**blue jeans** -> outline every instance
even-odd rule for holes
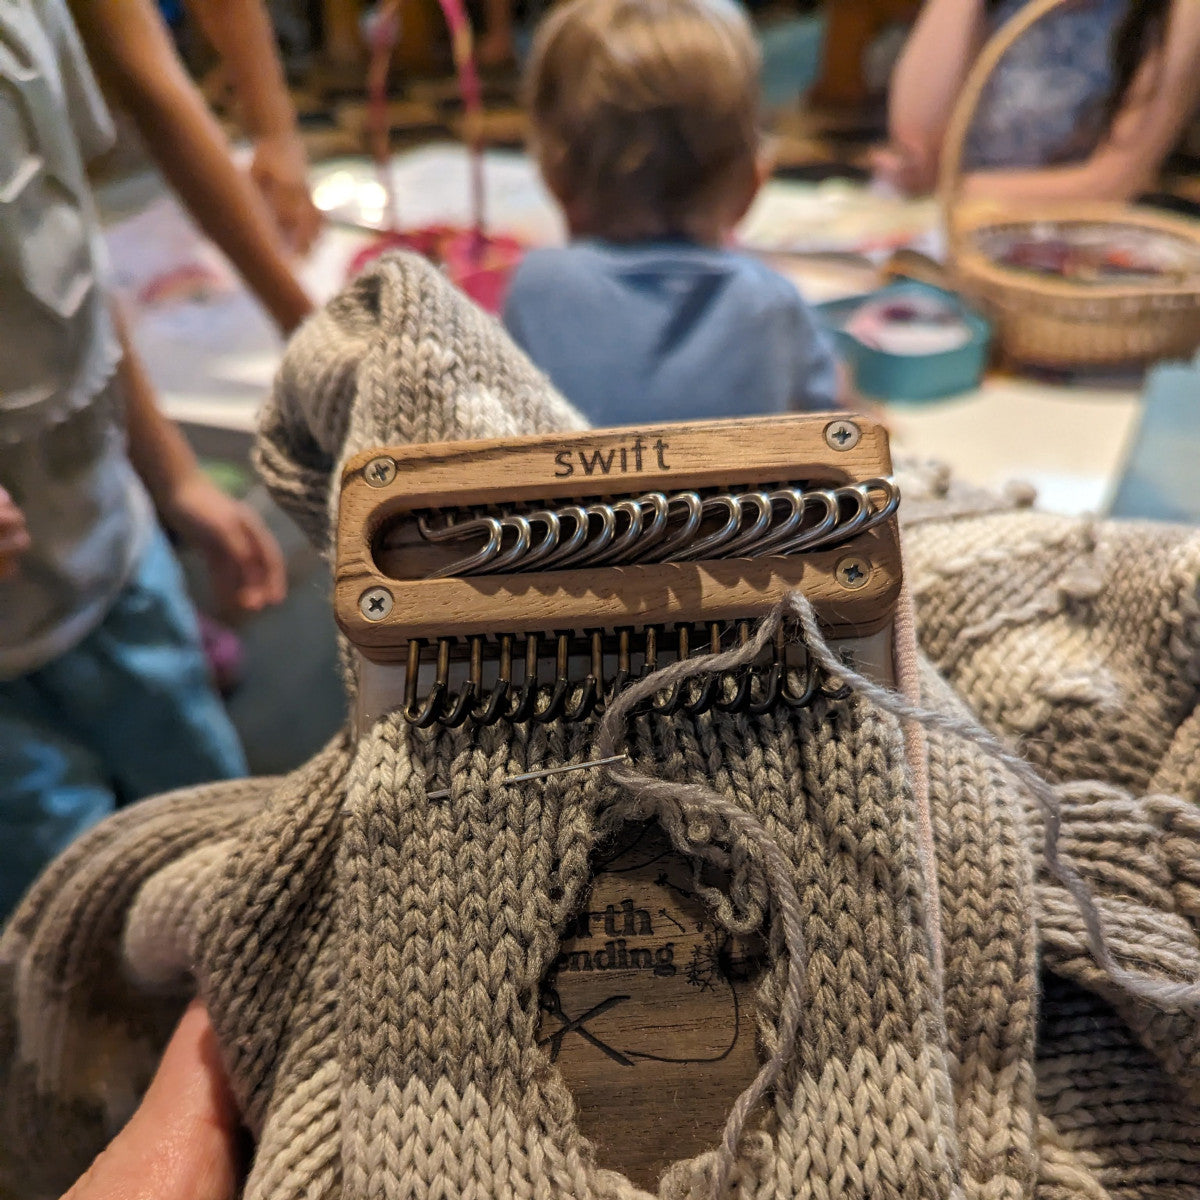
[[[48,862],[82,832],[121,805],[179,787],[246,774],[246,763],[236,732],[213,689],[181,571],[164,535],[157,530],[135,573],[100,626],[77,647],[43,667],[13,681],[0,681],[0,922]]]

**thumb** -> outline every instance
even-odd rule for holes
[[[160,1067],[137,1113],[63,1200],[235,1200],[238,1184],[237,1157],[238,1114],[218,1057],[215,1035],[203,1006],[197,1001],[185,1013],[164,1054]]]

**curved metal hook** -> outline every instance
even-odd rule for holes
[[[587,507],[589,522],[592,517],[600,518],[600,532],[591,538],[569,565],[575,567],[596,563],[601,559],[605,551],[617,536],[617,516],[614,507],[606,503],[596,502]]]
[[[617,535],[606,549],[591,560],[594,565],[618,563],[633,550],[642,535],[644,517],[641,500],[625,499],[610,506],[616,517],[624,516],[628,523],[624,531]]]
[[[518,564],[521,559],[527,558],[532,542],[532,531],[531,522],[525,517],[518,514],[501,518],[501,525],[503,530],[515,529],[517,534],[514,544],[508,549],[504,550],[485,566],[479,569],[479,573],[492,573],[504,571]]]
[[[612,561],[616,563],[641,561],[662,542],[668,533],[670,520],[670,502],[663,492],[652,492],[639,497],[636,503],[641,507],[649,507],[651,511],[650,520],[636,544],[631,545],[628,551],[614,557]]]
[[[406,706],[404,712],[405,721],[418,728],[428,728],[439,720],[448,687],[450,639],[440,638],[438,642],[438,655],[435,682],[421,707],[417,708],[415,701],[421,647],[422,643],[414,639],[409,646],[409,672],[406,681]]]
[[[751,548],[748,556],[754,558],[768,556],[777,552],[776,547],[788,541],[802,526],[807,505],[806,495],[801,489],[794,487],[786,487],[769,494],[773,505],[780,503],[786,505],[789,511],[783,521],[777,526],[773,526],[768,535],[757,545]]]
[[[487,696],[486,702],[481,700],[472,714],[472,718],[481,726],[490,726],[498,722],[504,715],[512,685],[512,656],[513,634],[501,634],[499,644],[498,680]]]
[[[837,526],[839,515],[839,504],[837,494],[831,490],[820,489],[804,493],[805,505],[812,499],[824,505],[826,510],[825,515],[817,525],[800,531],[796,536],[774,548],[773,554],[791,554],[818,546],[824,543],[833,529]]]
[[[667,562],[671,560],[675,552],[689,547],[703,520],[704,502],[696,491],[685,491],[671,496],[668,501],[669,507],[682,506],[686,513],[682,524],[675,532],[668,535],[654,550],[653,554],[645,559],[639,554],[637,561]]]
[[[517,723],[528,720],[536,707],[538,692],[538,684],[539,634],[531,633],[526,636],[526,649],[524,675],[521,687],[508,717],[512,722]]]
[[[853,485],[838,489],[836,494],[839,506],[839,517],[829,539],[830,543],[846,540],[858,534],[868,522],[872,514],[868,492],[859,485]],[[843,500],[848,500],[855,505],[854,513],[849,519],[842,521],[840,513],[840,505]]]
[[[462,575],[477,571],[488,563],[500,553],[504,531],[502,521],[493,517],[486,517],[438,528],[431,527],[423,515],[418,518],[418,528],[422,536],[430,542],[439,543],[471,536],[479,532],[486,532],[487,538],[483,547],[474,554],[454,562],[430,574],[427,578],[434,579]]]
[[[893,480],[885,478],[873,478],[857,485],[865,494],[869,503],[871,494],[875,492],[883,492],[884,500],[882,506],[873,512],[867,524],[869,529],[893,516],[898,509],[901,499],[900,489]]]
[[[569,537],[540,562],[541,569],[547,569],[574,555],[587,540],[589,529],[589,516],[587,510],[578,505],[568,505],[556,510],[559,518],[568,518],[574,522],[574,527]]]
[[[528,570],[537,565],[556,548],[561,537],[561,520],[559,514],[551,510],[541,510],[525,515],[531,525],[540,524],[546,526],[546,533],[543,539],[532,548],[521,565],[521,569]]]
[[[770,666],[764,684],[762,697],[756,700],[752,694],[748,697],[745,711],[751,715],[762,715],[776,707],[779,699],[783,674],[783,664],[776,655]]]
[[[729,514],[723,526],[702,538],[681,545],[661,557],[660,561],[667,562],[696,560],[704,557],[736,536],[740,529],[742,518],[742,508],[738,497],[730,494],[721,494],[703,499],[701,510],[703,516],[716,509],[725,508]]]
[[[752,525],[737,536],[723,547],[723,557],[746,556],[746,552],[763,538],[771,528],[774,518],[774,506],[772,494],[760,490],[740,493],[734,497],[743,511],[747,505],[757,508],[757,514]]]

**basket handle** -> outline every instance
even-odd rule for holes
[[[957,217],[963,175],[962,162],[966,139],[984,91],[1001,59],[1029,29],[1052,11],[1067,4],[1070,0],[1032,0],[994,33],[979,53],[956,100],[943,142],[939,165],[938,197],[946,229],[948,262],[953,263],[958,256],[958,249],[961,242],[961,227]]]

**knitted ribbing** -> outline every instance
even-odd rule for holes
[[[983,1200],[1012,1200],[1029,1195],[1036,1170],[1033,1049],[1036,1012],[1036,938],[1031,916],[1033,873],[1029,849],[1020,839],[1019,796],[1002,770],[969,741],[933,729],[927,732],[930,790],[933,800],[946,963],[943,988],[948,1053],[951,1062],[966,1196]],[[966,715],[945,685],[927,665],[921,674],[922,702],[952,716]]]

